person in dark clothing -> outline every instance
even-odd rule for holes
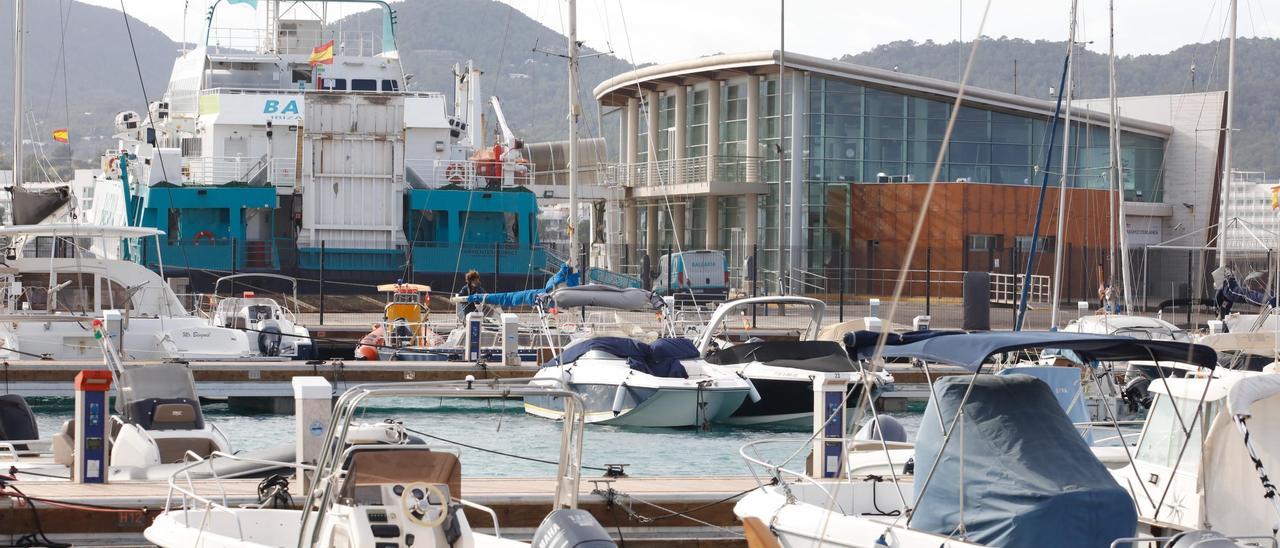
[[[480,274],[475,270],[470,270],[465,276],[465,284],[461,287],[457,293],[459,297],[488,293],[481,284]],[[477,303],[467,302],[460,308],[459,315],[460,319],[464,320],[469,313],[477,311],[479,306]]]

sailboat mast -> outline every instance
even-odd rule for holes
[[[1109,77],[1109,123],[1108,132],[1109,145],[1108,188],[1108,221],[1109,229],[1108,252],[1108,281],[1114,281],[1116,277],[1116,249],[1118,240],[1117,231],[1117,192],[1123,192],[1122,185],[1118,175],[1118,148],[1116,126],[1116,96],[1114,62],[1114,0],[1109,5],[1110,26],[1108,63]]]
[[[23,47],[24,39],[24,0],[15,0],[15,26],[14,75],[13,79],[14,89],[13,132],[13,158],[12,162],[13,170],[13,183],[15,187],[21,187],[23,172],[23,149],[22,145],[23,125],[23,70],[24,51]]]
[[[1054,261],[1054,272],[1052,288],[1050,326],[1057,326],[1062,281],[1063,245],[1063,238],[1065,230],[1066,204],[1066,196],[1069,184],[1069,170],[1071,142],[1071,107],[1073,83],[1073,68],[1077,15],[1077,1],[1073,0],[1071,5],[1068,44],[1067,73],[1065,89],[1058,91],[1065,94],[1063,157],[1061,163],[1061,173]],[[1039,234],[1033,234],[1031,238],[1038,238]]]
[[[1111,213],[1111,283],[1115,284],[1115,256],[1117,244],[1117,231],[1120,257],[1123,312],[1127,314],[1132,313],[1131,306],[1132,287],[1126,216],[1123,204],[1125,199],[1120,142],[1121,138],[1115,64],[1115,43],[1114,0],[1109,3],[1110,31],[1109,62],[1109,80],[1110,124],[1109,128],[1110,156],[1110,179],[1114,189],[1109,193],[1112,204]]]
[[[1218,238],[1218,248],[1219,268],[1223,269],[1227,266],[1226,259],[1226,236],[1224,228],[1229,220],[1226,215],[1231,203],[1232,177],[1232,137],[1233,121],[1236,50],[1237,20],[1237,0],[1231,0],[1230,5],[1229,21],[1228,78],[1226,100],[1226,120],[1223,137],[1223,148],[1222,199],[1220,208]]]
[[[579,252],[579,236],[577,232],[578,202],[577,186],[578,170],[578,133],[577,122],[580,108],[578,98],[578,47],[576,27],[577,21],[576,0],[568,0],[569,13],[568,18],[568,91],[570,106],[569,116],[568,161],[568,183],[569,205],[568,219],[570,242],[570,257],[571,263],[576,258],[575,254]],[[586,265],[579,265],[580,269]]]

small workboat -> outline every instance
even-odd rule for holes
[[[259,279],[280,282],[290,286],[293,303],[298,303],[296,279],[288,276],[264,273],[247,273],[222,277],[216,280],[211,298],[213,309],[210,315],[210,322],[213,326],[240,330],[245,332],[259,357],[278,357],[294,359],[311,359],[314,347],[308,328],[299,324],[294,311],[271,298],[258,296],[255,291],[245,291],[239,296],[221,297],[219,291],[225,284],[234,287],[235,282],[246,279]]]

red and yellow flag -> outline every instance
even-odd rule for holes
[[[67,128],[62,128],[53,130],[52,135],[53,140],[57,142],[64,143],[69,143],[69,132]]]
[[[1271,207],[1273,210],[1280,209],[1280,185],[1276,186],[1271,186]]]
[[[309,60],[310,65],[314,66],[321,64],[333,64],[333,56],[334,40],[330,41],[314,48]]]

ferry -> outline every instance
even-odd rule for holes
[[[143,113],[123,112],[116,115],[117,143],[104,153],[85,214],[95,224],[153,228],[163,231],[158,254],[133,258],[167,276],[188,277],[190,291],[208,291],[216,279],[230,273],[267,272],[292,276],[313,290],[323,278],[326,292],[355,291],[395,277],[449,288],[469,269],[479,270],[490,290],[523,289],[529,280],[541,280],[548,261],[539,237],[537,195],[527,187],[536,172],[524,155],[524,145],[507,129],[496,98],[491,99],[502,131],[492,144],[485,144],[479,69],[455,66],[455,96],[413,90],[399,58],[394,11],[386,3],[349,0],[290,2],[271,0],[256,5],[260,29],[229,28],[219,22],[250,6],[216,1],[207,14],[205,40],[176,59],[167,88]],[[374,5],[381,18],[381,31],[345,30],[320,18],[326,4]]]

